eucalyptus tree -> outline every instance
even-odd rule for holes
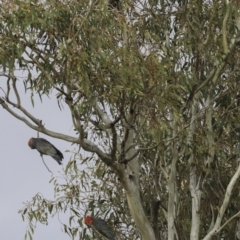
[[[222,237],[240,239],[239,221],[238,180],[240,174],[239,157],[239,64],[240,51],[239,44],[240,13],[238,1],[191,0],[147,1],[75,1],[34,0],[36,1],[5,1],[0,10],[1,27],[0,46],[1,82],[5,82],[5,88],[1,92],[0,103],[5,111],[31,128],[41,133],[73,143],[88,153],[88,157],[83,157],[81,151],[75,153],[65,168],[65,183],[58,182],[56,178],[52,178],[57,199],[49,201],[39,194],[26,204],[21,213],[29,222],[29,231],[27,235],[31,238],[34,228],[35,222],[47,223],[48,216],[67,211],[71,212],[69,224],[64,226],[65,231],[73,238],[90,239],[92,233],[84,228],[82,222],[87,213],[103,218],[108,219],[119,239],[168,240],[179,239],[204,240]],[[70,110],[72,121],[69,126],[73,125],[76,132],[75,136],[66,135],[47,128],[41,115],[33,117],[31,110],[24,108],[21,101],[22,95],[19,91],[19,84],[24,84],[26,90],[40,96],[57,94],[55,100],[59,102],[59,106],[66,105]],[[18,77],[19,70],[23,71],[24,79]],[[87,169],[81,169],[84,163]]]

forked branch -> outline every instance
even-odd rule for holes
[[[10,89],[11,91],[10,83],[11,79],[9,78],[8,77],[7,84],[7,91],[4,98],[0,98],[0,105],[13,116],[23,122],[29,127],[34,130],[45,134],[49,136],[73,143],[79,144],[86,151],[96,153],[106,164],[111,165],[112,161],[111,157],[110,155],[103,152],[97,145],[86,139],[81,139],[60,133],[52,131],[43,126],[42,122],[43,121],[36,118],[32,115],[21,105],[21,101],[16,85],[16,78],[12,79],[13,91],[17,100],[17,103],[14,103],[14,102],[10,100]],[[23,114],[23,116],[20,115],[13,110],[13,109],[8,106],[10,105],[20,110]],[[31,121],[28,120],[30,119]]]

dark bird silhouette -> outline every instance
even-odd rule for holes
[[[28,142],[29,147],[32,149],[37,149],[41,156],[44,155],[48,155],[50,156],[57,161],[60,166],[62,163],[62,159],[64,158],[62,153],[53,145],[45,139],[41,138],[30,138],[30,139]]]
[[[93,228],[103,236],[107,239],[110,240],[116,240],[116,237],[113,231],[110,227],[106,222],[106,221],[100,218],[95,218],[88,216],[84,219],[84,223],[89,227],[91,227]]]
[[[111,9],[117,9],[119,12],[121,9],[121,4],[120,0],[109,0],[108,3],[108,7]]]

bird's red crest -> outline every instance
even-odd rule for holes
[[[93,218],[89,216],[88,216],[84,219],[84,223],[89,226],[92,225],[93,221]]]
[[[28,146],[31,148],[32,148],[33,142],[32,143],[33,139],[31,137],[28,142]]]

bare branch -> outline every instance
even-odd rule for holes
[[[110,155],[105,153],[97,147],[98,146],[94,144],[86,139],[84,139],[84,132],[82,127],[80,123],[80,117],[77,112],[74,108],[71,100],[68,99],[68,101],[66,101],[69,107],[72,114],[72,117],[73,123],[75,127],[80,134],[78,141],[78,142],[83,149],[89,152],[93,152],[97,154],[107,165],[111,165],[113,161],[113,160]]]
[[[28,126],[33,129],[37,131],[45,134],[49,136],[67,141],[72,143],[76,143],[81,145],[83,149],[89,152],[92,152],[97,154],[106,164],[111,165],[112,161],[111,157],[98,148],[97,145],[96,145],[89,141],[85,139],[81,141],[79,141],[79,138],[77,138],[67,135],[52,131],[42,126],[42,124],[41,124],[38,126],[36,126],[31,123],[25,118],[21,116],[16,113],[11,109],[9,107],[3,99],[0,99],[0,103],[4,109],[8,111],[8,112],[16,118],[23,122]],[[29,115],[28,111],[26,115],[29,116],[30,114]]]
[[[78,138],[76,138],[63,134],[55,132],[49,130],[44,127],[44,128],[41,126],[36,126],[31,123],[25,118],[19,115],[9,108],[9,107],[2,98],[1,100],[0,98],[0,103],[5,110],[6,110],[12,115],[16,118],[23,122],[28,126],[33,129],[40,132],[52,137],[64,140],[69,142],[78,143]]]
[[[121,117],[121,115],[113,121],[111,121],[107,113],[102,110],[99,106],[96,99],[94,99],[94,103],[93,106],[96,111],[101,119],[105,125],[106,126],[102,125],[96,125],[101,127],[104,129],[102,130],[107,130],[108,128],[112,128],[112,126],[113,126],[120,121]],[[121,149],[120,144],[120,139],[116,131],[116,143],[117,149],[120,153]]]
[[[34,117],[27,111],[21,106],[21,102],[19,94],[16,87],[16,79],[11,80],[13,81],[13,87],[15,95],[17,99],[17,104],[13,103],[10,99],[9,97],[10,91],[10,79],[8,79],[7,82],[7,93],[5,98],[7,103],[8,103],[14,107],[18,109],[22,112],[29,118],[37,125],[40,127],[43,127],[41,120],[39,120]]]
[[[111,127],[115,125],[120,121],[121,117],[120,115],[119,117],[114,120],[114,121],[107,125],[103,124],[101,124],[97,121],[90,119],[88,120],[98,129],[104,131],[110,129],[111,129]],[[80,120],[84,120],[86,119],[80,118]]]
[[[240,216],[240,211],[234,215],[223,224],[216,232],[216,235],[218,233],[227,225],[234,219],[235,219],[235,218]]]
[[[114,161],[116,161],[117,144],[117,133],[114,125],[113,124],[111,128],[112,130],[112,147],[111,156]]]
[[[223,44],[223,50],[224,54],[227,54],[228,52],[227,34],[227,30],[226,28],[227,22],[229,18],[231,6],[232,5],[228,3],[230,2],[226,2],[227,6],[227,10],[223,20],[222,30]]]
[[[93,106],[97,112],[99,116],[106,125],[110,126],[111,122],[110,118],[109,117],[106,112],[105,112],[101,109],[97,103],[97,101],[98,100],[94,99],[94,103]]]
[[[129,131],[128,127],[125,131],[124,138],[122,141],[121,145],[121,149],[120,158],[121,159],[120,162],[125,159],[125,145],[128,138]],[[131,149],[130,147],[129,150]]]
[[[178,159],[178,153],[176,143],[176,139],[172,144],[172,150],[171,148],[172,154],[171,170],[170,172],[168,182],[169,193],[168,196],[168,209],[167,213],[168,227],[168,239],[174,239],[175,231],[175,226],[176,208],[176,204],[175,200],[177,196],[176,179],[176,174],[177,170],[176,167]],[[172,121],[171,120],[172,135],[174,138],[177,134],[177,125],[173,117],[173,116],[172,112],[170,116]]]
[[[12,80],[13,84],[11,85],[13,85],[13,89],[16,97],[17,99],[17,106],[21,107],[19,106],[21,106],[21,102],[19,94],[16,87],[16,79],[14,76]]]
[[[230,218],[221,228],[220,226],[222,219],[229,204],[233,188],[240,175],[240,165],[239,165],[237,170],[231,179],[231,180],[228,185],[226,190],[224,199],[222,205],[220,209],[214,226],[212,230],[205,236],[203,240],[210,240],[212,237],[214,235],[220,231],[224,227],[233,219]],[[233,218],[237,217],[240,213],[239,211],[238,213],[233,216]]]

